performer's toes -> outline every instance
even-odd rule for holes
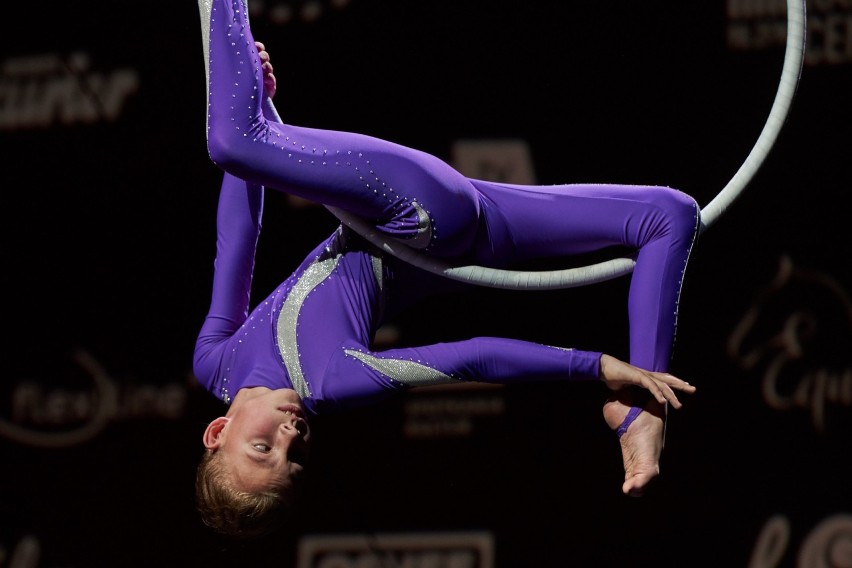
[[[635,469],[632,475],[626,473],[624,482],[622,488],[624,494],[634,497],[641,497],[644,493],[646,488],[651,482],[655,478],[659,475],[659,467],[656,466],[647,471],[637,472]]]

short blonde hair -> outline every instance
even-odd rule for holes
[[[254,538],[269,534],[279,529],[283,523],[285,513],[293,508],[295,488],[291,485],[283,486],[273,486],[259,492],[247,492],[236,489],[233,485],[229,470],[220,453],[213,449],[208,449],[204,453],[197,469],[196,480],[196,495],[197,507],[203,522],[220,534],[241,538]]]

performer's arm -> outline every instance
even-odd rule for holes
[[[249,184],[225,172],[220,193],[217,214],[217,244],[211,305],[196,344],[196,365],[200,364],[217,344],[234,334],[246,320],[250,306],[250,296],[257,242],[260,234],[264,196],[263,186]],[[263,63],[264,80],[263,111],[267,119],[281,122],[272,101],[278,86],[264,45],[258,42],[257,46]]]
[[[674,391],[694,392],[695,388],[671,374],[645,371],[606,354],[553,347],[517,340],[501,338],[479,337],[470,340],[375,352],[358,349],[344,349],[345,361],[337,361],[346,367],[334,368],[333,372],[344,373],[353,378],[357,373],[349,364],[353,359],[360,364],[362,372],[373,377],[371,382],[353,380],[348,384],[352,391],[340,393],[344,397],[358,398],[359,385],[381,383],[381,377],[386,377],[407,388],[469,381],[505,384],[550,381],[600,380],[610,389],[616,390],[629,385],[645,388],[660,402],[669,402],[679,409],[681,405]]]
[[[256,248],[260,232],[263,204],[263,189],[225,173],[220,194],[217,215],[217,240],[211,304],[196,344],[196,365],[201,364],[215,345],[233,335],[245,321],[248,314]]]
[[[601,353],[556,348],[518,340],[489,337],[479,337],[469,340],[389,350],[372,354],[360,353],[350,349],[345,354],[360,360],[366,366],[408,386],[469,381],[508,384],[518,382],[537,381],[594,380],[599,377]]]

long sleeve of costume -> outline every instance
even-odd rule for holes
[[[220,364],[222,347],[245,322],[248,316],[256,247],[260,233],[263,204],[263,187],[249,184],[229,174],[224,174],[217,212],[217,234],[211,304],[196,343],[194,363],[195,372],[198,377],[212,377],[212,369]]]
[[[341,353],[336,354],[328,368],[329,376],[362,375],[364,380],[370,383],[384,385],[384,392],[405,388],[472,381],[496,384],[516,384],[599,379],[600,353],[552,347],[523,341],[502,338],[478,337],[469,340],[376,352],[353,348],[343,348]],[[359,381],[354,380],[349,384],[356,386],[354,390],[347,389],[345,382],[323,399],[323,408],[338,408],[372,402],[356,389]]]

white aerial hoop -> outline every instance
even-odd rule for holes
[[[325,206],[341,221],[374,245],[386,252],[421,269],[455,280],[492,288],[524,290],[545,290],[576,287],[608,280],[631,273],[636,261],[626,257],[617,258],[591,265],[561,270],[541,271],[519,271],[490,268],[474,265],[454,266],[415,250],[397,241],[387,240],[368,222],[341,209]],[[717,196],[701,209],[699,232],[705,231],[739,196],[755,175],[773,146],[786,119],[799,83],[804,57],[806,26],[806,0],[787,0],[787,33],[785,57],[778,89],[766,123],[754,146],[737,172]]]

